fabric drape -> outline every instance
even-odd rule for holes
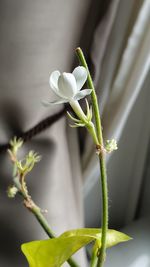
[[[68,72],[72,71],[71,69],[74,55],[74,51],[77,46],[80,39],[82,29],[88,10],[90,1],[72,1],[68,0],[60,1],[19,1],[21,0],[9,1],[0,1],[0,74],[0,143],[3,144],[8,142],[13,136],[26,131],[46,117],[57,113],[62,106],[47,108],[42,106],[42,100],[53,100],[54,96],[49,87],[49,76],[51,72],[57,69]],[[68,139],[66,117],[64,116],[50,128],[45,131],[26,144],[25,143],[23,151],[25,154],[29,150],[34,150],[42,155],[42,160],[34,169],[27,181],[30,193],[37,204],[43,209],[49,210],[46,217],[54,231],[59,234],[68,229],[83,227],[83,208],[81,194],[82,178],[80,165],[76,131],[70,131]],[[4,267],[15,266],[27,266],[25,258],[21,255],[20,248],[21,243],[42,238],[47,238],[43,231],[31,214],[23,207],[21,199],[9,200],[6,195],[7,186],[12,183],[12,170],[7,157],[5,153],[1,155],[0,163],[1,167],[0,198],[0,229],[0,238],[1,242],[0,249],[0,265]],[[82,266],[85,266],[85,257],[79,257]],[[72,147],[69,143],[71,139]]]
[[[142,1],[130,1],[112,1],[108,11],[104,19],[100,22],[94,35],[91,56],[95,69],[95,83],[99,99],[100,107],[102,116],[103,132],[105,140],[113,138],[117,139],[119,147],[118,151],[111,156],[107,155],[108,172],[111,177],[109,180],[110,196],[112,203],[117,204],[117,198],[118,190],[121,197],[117,206],[117,212],[111,208],[112,216],[112,222],[121,225],[128,221],[132,220],[135,214],[139,196],[139,192],[142,179],[142,170],[144,161],[146,154],[146,148],[148,143],[149,129],[145,122],[144,126],[146,133],[146,141],[143,141],[142,138],[137,137],[143,125],[142,121],[145,120],[144,111],[146,114],[146,109],[145,105],[148,94],[148,90],[150,67],[150,51],[149,47],[150,37],[150,3],[148,0]],[[99,193],[97,189],[98,185],[99,169],[91,139],[89,138],[86,145],[85,153],[83,156],[83,166],[85,183],[84,190],[86,208],[92,201],[95,206],[99,199],[90,197],[91,192],[95,192]],[[138,116],[134,118],[139,122],[134,128],[128,126],[132,116],[135,108]],[[141,156],[139,160],[137,156],[136,148],[141,139]],[[135,160],[140,163],[138,165],[138,171],[135,172],[135,178],[133,177]],[[132,147],[129,163],[125,157],[129,157],[126,151]],[[118,169],[116,158],[118,161],[118,166],[122,166],[122,170],[114,171]],[[130,191],[130,201],[127,200],[126,195]],[[124,192],[119,190],[121,184],[124,188]],[[125,147],[125,134],[128,135]],[[97,221],[99,211],[94,219]],[[95,220],[88,219],[89,224]],[[137,103],[141,101],[141,105]],[[132,117],[132,125],[134,125],[133,121]],[[124,129],[128,128],[128,132]]]

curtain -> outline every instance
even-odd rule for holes
[[[135,212],[139,197],[143,168],[142,158],[138,157],[138,164],[140,168],[136,169],[136,181],[133,177],[131,186],[131,167],[136,154],[145,155],[148,137],[148,122],[143,135],[140,153],[135,149],[138,145],[140,133],[139,127],[149,111],[147,103],[149,94],[148,88],[149,80],[148,76],[149,72],[150,14],[150,2],[146,0],[82,1],[65,0],[61,1],[56,0],[50,1],[23,1],[19,0],[11,1],[6,0],[0,2],[0,33],[1,37],[0,48],[0,145],[7,143],[13,136],[25,132],[46,117],[57,113],[63,107],[54,107],[46,110],[41,104],[41,100],[53,99],[53,95],[49,89],[48,81],[50,72],[56,69],[63,71],[71,71],[74,49],[82,42],[89,60],[89,55],[94,67],[94,78],[101,110],[105,139],[115,137],[119,144],[119,150],[107,159],[110,194],[110,203],[112,207],[110,211],[110,225],[120,226],[134,217]],[[100,215],[99,204],[100,187],[98,182],[99,172],[98,165],[90,137],[84,135],[85,147],[82,159],[83,163],[81,168],[81,163],[77,132],[67,126],[67,121],[64,115],[60,120],[25,144],[23,154],[32,149],[42,154],[42,160],[34,169],[27,181],[33,198],[41,208],[49,210],[46,216],[52,227],[58,234],[68,229],[80,227],[84,225],[82,188],[84,193],[85,207],[85,225],[95,227],[100,225]],[[7,187],[11,182],[11,169],[6,152],[1,152],[0,156],[1,168],[0,196],[1,200],[0,209],[1,241],[0,264],[5,267],[12,265],[17,266],[26,266],[26,262],[20,252],[21,243],[35,239],[46,238],[42,230],[34,218],[22,207],[20,197],[13,201],[8,199],[5,192]],[[77,255],[82,267],[87,266],[84,251]],[[137,110],[139,117],[135,123],[128,122],[130,117],[137,118]],[[134,134],[127,135],[127,121]],[[126,149],[127,140],[130,140]],[[126,148],[123,153],[119,151]],[[129,191],[129,198],[126,197]]]
[[[139,197],[142,179],[144,162],[145,159],[149,135],[149,122],[146,124],[146,118],[149,93],[148,88],[149,84],[150,62],[150,50],[149,46],[150,38],[150,1],[137,1],[133,0],[129,1],[116,1],[112,1],[106,14],[99,24],[95,32],[91,52],[91,58],[95,68],[95,84],[99,98],[100,107],[102,116],[103,132],[105,140],[113,138],[117,139],[119,147],[118,151],[114,152],[112,156],[107,156],[109,190],[110,200],[110,224],[120,226],[132,220],[135,215]],[[99,211],[92,213],[90,219],[88,215],[88,205],[96,206],[98,201],[100,201],[98,187],[99,169],[91,139],[88,137],[85,152],[83,156],[84,188],[86,215],[87,224],[99,224],[98,220],[100,213]],[[136,150],[140,141],[140,152]],[[142,130],[144,126],[145,138]]]
[[[53,115],[64,107],[61,106],[46,108],[42,106],[42,100],[49,100],[55,97],[49,87],[49,76],[51,72],[57,69],[68,72],[72,71],[72,65],[74,53],[80,39],[82,29],[89,7],[90,1],[73,1],[68,0],[60,1],[29,1],[31,0],[23,1],[18,0],[12,1],[0,1],[0,74],[0,144],[2,145],[8,142],[14,135],[18,135],[28,130],[48,116]],[[69,130],[69,137],[68,135],[66,117],[64,116],[49,128],[35,137],[29,142],[25,143],[23,147],[23,153],[33,150],[42,155],[42,160],[34,169],[28,178],[27,182],[30,193],[37,204],[44,210],[49,210],[45,215],[51,226],[57,235],[68,229],[83,227],[84,223],[83,218],[83,209],[81,193],[81,172],[76,130]],[[8,185],[12,184],[12,169],[8,159],[7,153],[3,152],[0,157],[1,166],[0,197],[0,238],[1,242],[0,249],[0,265],[4,267],[13,266],[27,266],[26,261],[20,251],[20,247],[21,243],[47,237],[35,219],[23,206],[22,199],[18,198],[14,200],[7,199],[6,192]],[[79,257],[82,266],[85,266],[85,257]],[[85,253],[79,252],[80,255]]]

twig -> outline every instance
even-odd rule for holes
[[[43,215],[41,210],[34,202],[29,194],[26,184],[25,178],[25,174],[23,171],[19,170],[15,171],[15,176],[13,180],[14,182],[15,187],[19,190],[18,191],[23,198],[24,200],[24,205],[36,218],[44,230],[50,238],[55,238],[56,236],[54,232],[51,229],[46,219]],[[9,149],[11,150],[8,150],[10,157],[10,158],[16,170],[17,156],[17,149],[16,151],[12,149],[13,150]],[[68,264],[72,267],[79,267],[79,266],[74,259],[71,258],[67,260]],[[35,154],[33,154],[35,162],[36,162],[40,159],[38,159],[39,156]]]

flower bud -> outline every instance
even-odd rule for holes
[[[107,153],[111,153],[113,151],[118,149],[116,140],[114,139],[110,140],[107,140],[106,143],[105,148],[107,152]]]
[[[10,198],[14,198],[15,196],[18,191],[18,189],[14,186],[10,186],[7,191],[7,196]]]

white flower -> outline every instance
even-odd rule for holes
[[[77,101],[85,97],[85,96],[90,94],[92,90],[90,89],[85,89],[81,91],[81,89],[86,81],[87,79],[87,71],[84,67],[80,66],[77,66],[72,73],[67,73],[65,72],[61,74],[58,70],[54,71],[50,76],[49,82],[50,86],[56,95],[58,99],[56,101],[50,102],[48,103],[51,104],[58,104]]]

